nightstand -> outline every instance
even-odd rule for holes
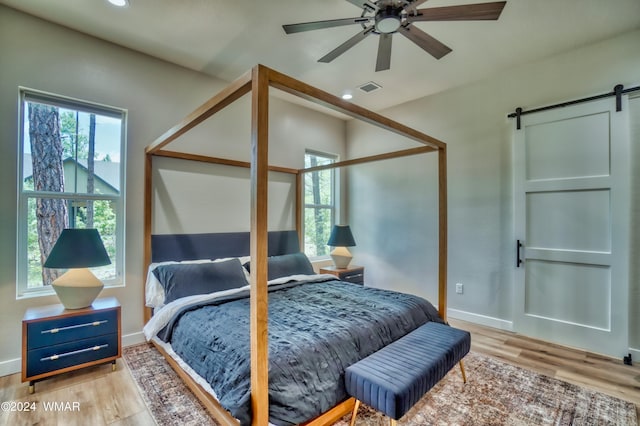
[[[60,304],[30,308],[26,312],[22,322],[22,382],[29,381],[29,393],[35,392],[35,382],[51,376],[98,364],[111,362],[114,371],[117,358],[121,357],[121,306],[115,297],[95,299],[90,307],[79,309],[67,310]]]
[[[333,266],[321,268],[319,269],[319,273],[324,274],[331,274],[336,276],[339,280],[362,285],[364,284],[364,267],[351,265],[346,268],[337,268]]]

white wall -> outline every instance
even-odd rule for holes
[[[448,301],[451,315],[509,329],[512,320],[513,276],[515,253],[512,198],[512,121],[505,116],[519,106],[527,109],[611,91],[616,83],[631,87],[640,85],[640,31],[634,31],[609,40],[502,72],[481,81],[381,111],[386,115],[446,142],[448,147],[449,258],[448,267]],[[354,249],[355,257],[367,267],[367,283],[379,287],[389,286],[408,291],[417,291],[435,301],[437,256],[434,228],[428,226],[437,220],[434,154],[433,160],[399,160],[395,163],[382,162],[350,170],[349,181],[351,194],[350,219],[358,246]],[[374,132],[362,123],[350,122],[347,129],[349,155],[368,151],[371,143],[382,143],[388,136],[381,132]],[[631,347],[640,348],[638,273],[634,273],[632,282]],[[464,295],[454,294],[457,281],[464,284]],[[633,231],[637,249],[640,232],[636,227]],[[391,245],[386,239],[395,234],[401,235]],[[636,130],[634,148],[640,141]]]
[[[482,81],[386,110],[383,114],[446,141],[449,155],[449,307],[482,322],[508,327],[511,317],[513,252],[511,148],[511,121],[505,115],[518,106],[528,108],[609,91],[617,82],[629,87],[640,84],[640,30],[616,38],[504,72]],[[128,109],[126,288],[104,290],[104,295],[116,295],[123,305],[123,332],[131,342],[142,327],[142,218],[143,148],[226,84],[221,81],[109,44],[0,6],[0,183],[0,272],[0,375],[19,370],[21,330],[19,325],[26,307],[56,303],[56,296],[15,301],[15,269],[18,85]],[[352,196],[349,217],[358,246],[353,249],[356,262],[367,266],[367,285],[390,286],[436,299],[436,229],[435,154],[420,156],[352,167],[348,181]],[[278,100],[272,106],[270,161],[278,165],[295,168],[302,164],[304,147],[336,153],[345,158],[371,152],[374,146],[385,146],[390,137],[355,121],[348,123],[347,135],[353,144],[346,156],[343,150],[345,127],[342,121]],[[243,160],[248,160],[248,115],[242,102],[237,108],[224,113],[220,127],[200,129],[184,143],[200,152]],[[632,271],[631,345],[640,348],[638,272]],[[159,228],[186,228],[185,221],[164,216],[155,220]],[[202,169],[203,174],[220,175],[221,179],[231,179],[235,174],[217,167]],[[289,210],[274,206],[281,214],[273,227],[286,226],[291,219]],[[454,293],[455,282],[465,283],[465,295],[459,296]],[[185,175],[164,182],[183,188]],[[286,199],[290,193],[286,183],[275,183],[284,185],[276,198]],[[160,197],[155,200],[181,206],[181,199]],[[634,230],[634,255],[640,245],[640,233]],[[198,146],[202,140],[216,143],[210,150]],[[634,197],[635,212],[640,210],[640,197]],[[245,219],[241,218],[229,228],[239,227]],[[173,163],[163,170],[181,168]],[[285,149],[277,149],[278,141],[285,144]],[[229,218],[215,216],[224,224]],[[639,176],[636,161],[633,176]],[[639,143],[640,132],[633,135]],[[225,195],[234,198],[234,190]],[[634,194],[640,193],[636,182]]]
[[[230,166],[215,165],[161,158],[155,158],[154,163],[155,206],[153,220],[153,233],[248,231],[250,218],[249,170]],[[269,137],[270,141],[269,164],[296,169],[304,167],[304,150],[308,148],[344,156],[345,123],[341,120],[272,97],[270,103]],[[188,151],[244,161],[250,161],[250,98],[246,96],[197,129],[196,137],[186,141],[178,140],[175,145]],[[295,229],[295,176],[291,174],[271,172],[269,186],[269,230]],[[208,141],[206,146],[193,146],[199,139]],[[166,148],[173,149],[173,143]]]
[[[249,169],[156,157],[154,171],[154,214],[152,218],[152,232],[157,234],[248,231],[250,224],[250,192]],[[294,209],[295,205],[295,176],[281,173],[271,173],[269,184],[269,203],[268,220],[269,230],[284,230],[295,229]]]
[[[139,339],[142,326],[142,286],[143,282],[142,247],[142,208],[144,147],[225,86],[225,82],[122,48],[0,6],[0,158],[0,198],[3,202],[0,211],[0,340],[0,375],[19,371],[21,350],[21,321],[26,307],[58,303],[56,296],[16,300],[15,277],[17,159],[18,155],[18,87],[23,86],[71,97],[127,109],[128,119],[126,226],[126,288],[105,289],[102,294],[116,296],[122,304],[122,328],[126,344]],[[270,131],[270,158],[275,164],[295,168],[303,164],[303,152],[305,147],[343,154],[345,126],[343,121],[277,99],[273,104]],[[206,146],[199,153],[214,153],[218,156],[249,160],[249,139],[243,126],[250,118],[241,105],[225,113],[219,129],[208,127],[189,136],[184,144],[195,149],[204,142]],[[280,228],[292,223],[290,207],[274,206],[274,223]],[[273,198],[274,202],[290,198],[290,189],[284,188]],[[230,172],[216,171],[223,180],[229,178]],[[216,190],[223,197],[233,197],[232,193],[226,194],[217,185]],[[171,197],[159,199],[168,204],[176,202]],[[221,230],[235,231],[239,229],[227,229],[223,220]],[[207,152],[212,141],[216,144]]]

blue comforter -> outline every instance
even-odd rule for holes
[[[429,321],[442,322],[432,304],[417,296],[371,288],[337,281],[315,283],[298,283],[269,287],[269,381],[270,421],[277,425],[292,425],[314,418],[348,398],[344,386],[344,372],[345,368]],[[206,379],[219,397],[219,403],[243,424],[250,424],[251,415],[250,394],[250,373],[249,304],[248,293],[216,301],[186,307],[176,315],[166,328],[159,333],[159,337],[170,342],[175,352],[181,357],[201,376]]]

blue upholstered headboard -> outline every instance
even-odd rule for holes
[[[151,236],[151,262],[192,260],[197,259],[214,259],[218,258],[248,256],[250,252],[250,232],[234,232],[230,233],[173,234],[160,234]],[[295,253],[301,251],[297,231],[273,231],[268,233],[268,256]]]

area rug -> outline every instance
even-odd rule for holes
[[[446,425],[507,425],[511,426],[548,425],[598,425],[633,426],[638,424],[635,405],[626,401],[526,370],[471,351],[464,360],[468,381],[463,385],[459,368],[455,368],[408,412],[397,424],[409,426]],[[139,387],[144,400],[159,425],[217,425],[214,421],[157,350],[151,346],[145,344],[123,348],[124,358]],[[356,425],[361,426],[380,426],[389,424],[388,419],[366,406],[361,404]],[[335,426],[348,426],[350,415],[337,422]]]
[[[141,344],[122,348],[123,357],[137,384],[144,401],[158,425],[163,426],[167,425],[194,426],[214,426],[219,424],[211,418],[204,407],[157,350],[153,346],[146,344]]]

